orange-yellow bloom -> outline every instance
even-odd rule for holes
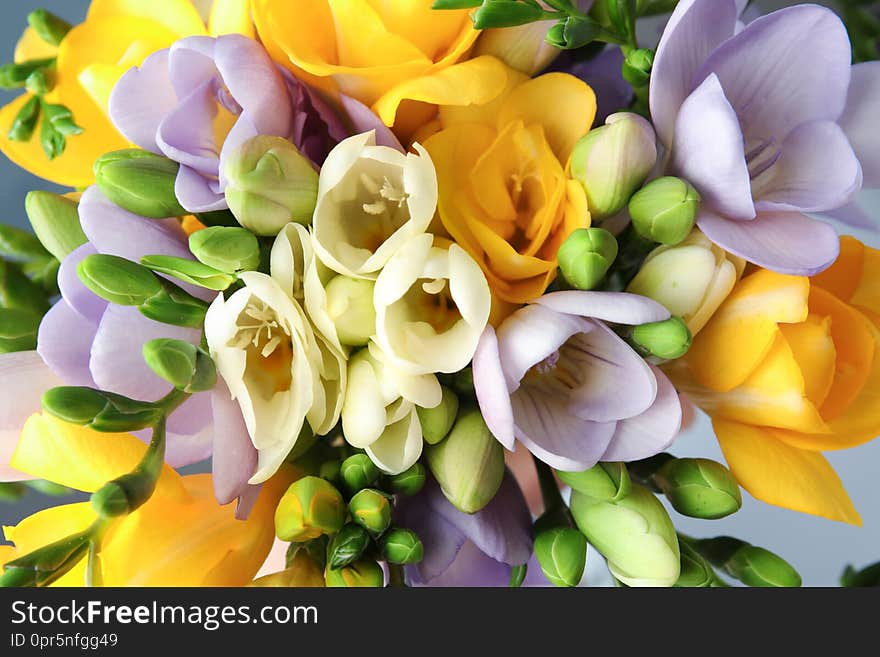
[[[571,231],[591,225],[584,187],[568,177],[567,166],[574,144],[591,129],[596,107],[594,93],[586,84],[569,74],[551,73],[532,79],[507,67],[507,88],[488,105],[440,108],[438,131],[423,142],[436,166],[440,193],[438,203],[439,216],[446,230],[482,267],[494,296],[507,303],[524,303],[540,296],[556,275],[556,255],[559,247]]]
[[[241,586],[251,581],[271,549],[274,538],[273,515],[278,499],[296,474],[291,469],[283,470],[264,486],[247,521],[236,520],[234,505],[220,506],[215,499],[210,474],[182,476],[165,465],[151,500],[129,515],[114,521],[105,535],[100,552],[103,584],[109,586]],[[130,434],[105,434],[63,422],[49,415],[33,415],[26,422],[12,462],[12,466],[37,478],[46,479],[90,493],[137,466],[146,445]],[[0,563],[5,563],[64,537],[87,529],[97,518],[88,502],[50,508],[24,519],[16,527],[4,527],[5,537],[16,545],[0,552]],[[80,586],[85,582],[85,559],[54,583],[58,586]]]
[[[668,371],[681,391],[710,414],[719,443],[731,469],[743,487],[758,499],[780,506],[854,524],[862,523],[839,478],[820,452],[854,447],[880,435],[880,406],[876,403],[880,390],[880,285],[880,251],[869,248],[850,237],[841,238],[841,256],[831,268],[812,278],[783,275],[760,269],[743,278],[695,340],[687,357],[670,365]]]

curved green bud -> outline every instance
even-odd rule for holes
[[[666,360],[673,360],[684,356],[691,346],[693,337],[687,325],[681,318],[674,316],[666,320],[644,324],[634,327],[631,334],[631,338],[636,347],[644,355],[649,355]]]
[[[146,267],[117,256],[102,254],[92,254],[83,259],[77,267],[77,274],[84,285],[96,295],[114,304],[126,306],[140,306],[156,295],[161,293],[163,288],[158,278]]]
[[[275,236],[288,222],[310,224],[317,200],[318,175],[312,163],[298,151],[292,143],[280,137],[264,135],[251,138],[225,159],[224,174],[227,181],[225,196],[230,209],[240,224],[258,235]]]
[[[184,392],[199,392],[212,389],[217,381],[216,367],[210,356],[199,348],[185,341],[165,338],[150,340],[143,345],[143,356],[146,363],[156,374]]]
[[[676,587],[689,588],[705,588],[712,587],[717,578],[710,564],[684,540],[679,540],[681,569],[679,577],[675,584]]]
[[[173,256],[149,255],[141,258],[141,264],[154,271],[168,275],[190,284],[213,290],[221,291],[226,289],[238,279],[234,276],[221,271],[197,261]]]
[[[83,128],[76,124],[71,109],[64,105],[58,104],[48,104],[44,103],[42,106],[43,114],[43,124],[40,129],[45,133],[47,126],[60,137],[60,149],[57,154],[60,155],[63,151],[65,147],[65,142],[64,137],[78,135],[83,132]],[[41,134],[41,140],[45,135]]]
[[[405,496],[412,496],[418,493],[423,487],[426,481],[427,474],[425,467],[421,462],[417,462],[403,472],[396,475],[389,476],[388,481],[394,493]]]
[[[49,585],[71,570],[87,553],[92,536],[91,531],[87,530],[76,534],[68,536],[7,563],[3,567],[5,571],[0,578],[0,588],[11,587],[40,587]]]
[[[510,588],[520,588],[528,572],[528,563],[525,564],[517,565],[512,567],[511,570],[509,585]]]
[[[425,442],[433,446],[442,441],[450,432],[456,420],[459,407],[459,400],[457,396],[449,387],[441,386],[442,398],[440,404],[432,408],[416,407]]]
[[[723,536],[710,539],[697,540],[693,542],[694,548],[703,556],[731,576],[752,587],[800,587],[802,582],[800,576],[794,568],[779,556],[763,548],[757,547],[732,537]]]
[[[571,233],[558,250],[557,257],[560,269],[566,281],[575,288],[582,290],[590,290],[597,286],[605,276],[618,255],[618,246],[616,238],[605,229],[592,227],[577,229]]]
[[[554,586],[563,587],[576,587],[582,579],[586,562],[587,546],[587,540],[578,530],[568,527],[557,527],[539,532],[535,539],[534,547],[535,555],[545,576]]]
[[[585,471],[575,472],[555,471],[561,481],[575,490],[594,498],[606,501],[615,502],[628,495],[631,489],[631,482],[626,464],[617,462],[602,462]]]
[[[43,96],[48,93],[53,89],[55,82],[55,74],[46,68],[41,68],[32,72],[26,80],[25,87],[28,92],[36,96]]]
[[[571,176],[583,186],[593,220],[599,220],[615,215],[626,206],[633,194],[646,179],[657,159],[656,136],[650,123],[637,114],[624,112],[610,115],[606,120],[606,124],[594,129],[576,143],[571,158]]]
[[[21,351],[26,351],[36,349],[38,329],[42,319],[42,315],[30,310],[15,308],[0,308],[0,354]]]
[[[275,516],[276,535],[283,541],[300,542],[314,539],[324,534],[331,535],[339,531],[344,526],[346,509],[342,496],[334,486],[325,480],[314,476],[307,476],[291,484],[281,499],[276,509]]]
[[[340,569],[333,569],[328,566],[325,570],[325,582],[327,587],[342,587],[346,588],[367,587],[383,587],[385,579],[383,570],[377,562],[366,559],[362,559]]]
[[[366,454],[355,454],[345,459],[341,464],[340,473],[344,484],[349,491],[354,492],[367,487],[375,482],[378,478],[380,473],[378,469]]]
[[[81,227],[78,212],[78,202],[47,191],[30,191],[25,198],[25,211],[36,236],[47,251],[60,261],[77,248],[86,243],[87,239]]]
[[[366,529],[357,524],[348,523],[331,539],[328,551],[328,564],[330,568],[337,569],[348,565],[360,558],[370,543],[370,536]]]
[[[623,63],[621,72],[624,79],[633,87],[638,88],[646,86],[649,82],[654,60],[654,51],[642,48],[630,51],[626,56]]]
[[[492,435],[478,409],[470,408],[460,413],[458,418],[446,439],[436,445],[428,446],[425,451],[428,466],[448,500],[457,508],[466,513],[475,513],[487,505],[494,497],[500,487],[505,471],[503,450],[500,444]]]
[[[189,237],[189,247],[194,256],[201,262],[208,266],[225,273],[255,270],[260,266],[260,248],[258,240],[254,234],[240,227],[213,226],[197,231]]]
[[[16,115],[7,134],[8,138],[13,141],[26,142],[31,141],[41,114],[41,106],[39,97],[33,95],[22,107]],[[0,80],[7,76],[6,66],[0,68]],[[0,81],[0,87],[6,89],[12,88],[2,81]],[[23,84],[15,86],[23,86]]]
[[[699,193],[686,181],[673,177],[663,177],[650,182],[632,196],[628,207],[633,226],[638,234],[647,239],[667,245],[676,245],[686,238],[694,226],[701,199]]]
[[[655,475],[654,480],[676,510],[684,515],[705,519],[718,519],[738,511],[743,503],[738,483],[726,467],[712,460],[699,458],[669,459]]]
[[[343,275],[337,275],[327,284],[325,291],[327,296],[326,309],[334,323],[340,341],[343,345],[354,346],[365,346],[376,331],[376,314],[372,296],[376,281],[348,277]]]
[[[11,90],[24,87],[28,78],[36,71],[51,66],[55,63],[55,58],[42,58],[16,63],[10,63],[0,66],[0,89]],[[36,116],[39,116],[40,99],[35,97],[27,102],[25,106],[36,105]],[[19,141],[27,141],[23,139]],[[10,135],[10,138],[15,138]]]
[[[202,329],[206,312],[208,307],[205,302],[189,294],[169,281],[161,280],[160,282],[162,287],[159,293],[139,305],[139,311],[146,317],[155,321],[168,324]]]
[[[570,509],[578,528],[592,545],[604,556],[613,575],[627,586],[672,586],[678,580],[680,573],[680,556],[678,540],[672,523],[662,504],[647,489],[634,484],[629,494],[615,502],[604,501],[576,491],[572,492]]]
[[[109,482],[91,495],[90,501],[93,508],[97,514],[103,517],[110,518],[122,516],[128,514],[130,510],[130,506],[127,494],[123,488],[116,482]]]
[[[176,198],[175,187],[179,164],[168,158],[138,149],[126,149],[105,154],[95,161],[94,170],[97,185],[108,199],[125,210],[144,217],[155,218],[177,217],[187,214]]]
[[[388,563],[402,565],[413,564],[421,562],[424,556],[424,547],[418,535],[410,529],[400,528],[391,528],[382,539],[381,548],[383,557]]]
[[[48,297],[42,287],[31,281],[18,266],[0,258],[0,308],[12,308],[41,313],[45,313],[49,306]]]
[[[380,491],[373,489],[362,489],[355,494],[349,502],[348,507],[352,520],[374,535],[381,535],[391,524],[391,505],[387,496]]]
[[[31,12],[27,18],[28,23],[42,40],[51,45],[58,46],[67,34],[72,28],[71,24],[46,9],[41,8]]]
[[[97,431],[114,433],[135,431],[153,426],[163,415],[163,410],[153,404],[129,399],[123,396],[86,387],[71,387],[63,386],[50,389],[42,396],[42,405],[44,410],[64,421],[74,424],[87,427]]]

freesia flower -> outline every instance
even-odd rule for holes
[[[440,130],[423,142],[435,163],[440,190],[438,205],[439,217],[452,238],[480,264],[496,297],[504,302],[523,303],[539,297],[557,274],[556,251],[571,231],[591,225],[584,188],[568,176],[565,169],[575,143],[589,131],[595,112],[595,98],[591,89],[571,75],[553,73],[531,79],[509,68],[507,89],[488,105],[463,107],[440,107]],[[555,109],[548,113],[546,105],[551,99]]]
[[[697,337],[686,357],[667,366],[667,372],[680,390],[712,417],[715,433],[731,470],[742,486],[758,499],[780,506],[854,524],[861,522],[839,479],[820,452],[854,447],[880,435],[880,416],[876,402],[880,380],[880,361],[877,357],[880,320],[880,303],[874,283],[880,262],[880,253],[848,237],[841,238],[841,256],[830,269],[812,278],[784,275],[761,269],[744,277]]]
[[[271,135],[290,139],[304,154],[319,164],[332,146],[346,133],[339,119],[303,84],[279,70],[258,42],[237,34],[229,34],[217,38],[194,37],[181,40],[147,58],[141,67],[126,72],[112,91],[109,110],[113,122],[127,138],[142,148],[168,157],[180,163],[175,192],[181,205],[190,212],[207,212],[226,208],[224,162],[242,143],[257,135]]]
[[[356,277],[375,278],[378,272],[407,240],[426,231],[434,215],[437,201],[437,179],[431,159],[420,145],[413,145],[418,154],[405,154],[391,147],[376,145],[375,132],[371,131],[347,138],[333,149],[322,166],[319,182],[317,205],[314,214],[314,248],[319,259],[328,267],[339,273]]]
[[[251,38],[255,38],[255,28],[250,13],[251,0],[191,0],[208,27],[210,34],[216,36],[232,33],[237,33]]]
[[[392,257],[378,277],[374,293],[374,303],[376,311],[376,343],[394,360],[396,365],[413,374],[453,373],[461,370],[470,362],[481,334],[489,318],[491,299],[487,282],[479,267],[463,249],[454,243],[445,248],[430,234],[423,234],[412,239]]]
[[[289,483],[299,475],[288,467],[263,487],[247,521],[236,520],[233,506],[221,506],[215,501],[209,474],[182,476],[166,465],[161,473],[153,496],[142,507],[112,523],[102,541],[100,566],[104,586],[241,586],[251,581],[271,549],[274,537],[273,516],[276,504]],[[65,423],[49,415],[34,414],[27,420],[11,464],[31,477],[46,479],[80,491],[93,492],[105,483],[133,470],[142,456],[146,446],[130,434],[105,434]],[[90,502],[51,507],[27,518],[14,527],[4,527],[5,538],[16,545],[0,553],[0,560],[4,563],[87,528],[97,519]],[[86,564],[86,558],[53,584],[57,586],[83,586]]]
[[[473,361],[474,386],[481,411],[493,435],[511,452],[519,439],[533,455],[556,469],[567,471],[586,470],[599,461],[630,461],[645,458],[661,451],[671,443],[679,431],[682,413],[677,393],[660,370],[641,359],[605,322],[636,325],[668,319],[669,313],[657,302],[628,293],[566,291],[547,294],[509,316],[496,331],[489,325],[482,336]]]
[[[24,143],[9,139],[7,132],[15,117],[31,96],[24,94],[0,110],[0,150],[15,163],[34,174],[56,183],[72,187],[86,187],[94,181],[92,164],[103,153],[128,147],[128,142],[114,127],[106,113],[111,88],[128,68],[141,64],[148,55],[185,36],[206,34],[205,25],[189,0],[159,0],[142,3],[113,0],[92,0],[85,22],[71,29],[56,49],[42,42],[31,27],[27,29],[16,47],[15,58],[16,63],[49,57],[57,57],[54,88],[44,97],[47,103],[64,105],[72,111],[75,122],[84,130],[83,135],[67,138],[65,152],[51,161],[43,151],[38,136]]]
[[[407,567],[408,578],[415,585],[442,587],[464,586],[495,587],[509,586],[511,567],[526,564],[532,552],[532,527],[531,516],[521,491],[513,476],[506,472],[499,491],[489,504],[475,514],[466,514],[458,510],[446,499],[437,483],[431,479],[417,496],[401,500],[399,524],[416,532],[424,544],[424,559],[419,564]]]
[[[880,80],[875,70],[857,68],[858,87],[851,86],[850,45],[844,25],[832,11],[812,4],[789,7],[757,19],[736,34],[738,10],[736,0],[685,0],[679,3],[662,36],[653,66],[650,101],[652,117],[660,139],[670,152],[670,169],[696,186],[704,201],[698,220],[699,228],[717,245],[757,265],[783,273],[812,275],[830,265],[838,255],[838,240],[833,228],[804,214],[831,210],[844,205],[861,186],[863,174],[872,179],[879,173],[875,153],[878,136],[866,115]]]

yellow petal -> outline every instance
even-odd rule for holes
[[[691,374],[698,383],[716,391],[731,390],[744,381],[763,360],[773,345],[778,333],[777,323],[791,323],[804,321],[808,314],[809,278],[779,274],[766,270],[758,270],[740,281],[709,322],[695,338],[687,357]]]
[[[831,318],[811,314],[804,322],[797,324],[783,324],[779,327],[789,346],[803,376],[806,396],[820,410],[834,381],[836,353],[835,345],[831,335]]]
[[[22,36],[17,43],[14,52],[14,59],[15,63],[19,63],[30,60],[51,58],[56,56],[57,52],[57,47],[48,43],[38,36],[36,32],[33,28],[27,27]]]
[[[740,484],[757,499],[782,507],[856,525],[862,522],[839,478],[821,453],[797,449],[777,440],[761,428],[734,422],[715,419],[713,423],[716,435],[729,467]]]
[[[497,122],[497,117],[502,106],[514,89],[531,79],[526,75],[514,69],[507,67],[506,72],[507,78],[504,89],[493,99],[488,103],[477,105],[440,105],[439,114],[443,127],[448,127],[461,123],[479,123],[495,127]]]
[[[214,0],[209,20],[209,31],[211,35],[216,36],[233,33],[245,35],[250,38],[255,38],[256,33],[251,16],[251,0]]]
[[[880,325],[880,250],[864,246],[861,274],[858,286],[849,300],[849,302],[857,307],[870,317],[876,324]],[[854,238],[843,238],[847,241]]]
[[[865,248],[863,244],[851,236],[841,236],[840,241],[840,252],[838,257],[829,268],[811,278],[811,284],[823,288],[835,296],[845,301],[849,301],[858,288],[861,279]]]
[[[266,575],[253,581],[249,586],[258,587],[325,587],[325,582],[323,572],[314,561],[300,550],[295,556],[290,566],[284,570]]]
[[[101,18],[125,16],[143,19],[163,25],[167,29],[179,36],[198,35],[203,35],[207,33],[204,23],[195,6],[188,0],[92,0],[87,16],[86,22]]]

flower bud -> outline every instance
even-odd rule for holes
[[[0,67],[0,89],[9,90],[21,88],[25,86],[27,80],[34,71],[50,66],[54,64],[54,58],[47,58],[43,59],[35,59],[22,62],[5,64]],[[40,104],[40,98],[31,98],[25,105],[35,107],[34,118],[34,123],[39,116]],[[17,138],[10,135],[10,138],[18,140]],[[33,126],[29,129],[33,132]]]
[[[60,261],[75,249],[86,243],[87,239],[81,228],[79,219],[77,202],[63,196],[43,191],[32,191],[27,194],[25,201],[25,210],[35,234],[47,251]]]
[[[36,96],[32,96],[21,108],[14,118],[7,135],[10,140],[22,142],[29,142],[32,138],[38,121],[40,117],[41,109],[40,98]],[[5,89],[12,88],[4,78],[8,78],[9,74],[8,66],[16,66],[14,65],[8,65],[6,66],[0,66],[0,87]]]
[[[724,536],[694,541],[694,546],[699,553],[731,576],[752,587],[800,587],[802,582],[800,576],[794,568],[780,557],[767,550],[731,537]]]
[[[666,320],[639,325],[633,328],[631,336],[636,346],[644,355],[652,355],[665,360],[673,360],[684,356],[690,348],[692,341],[692,336],[686,324],[681,318],[674,316]]]
[[[132,400],[123,396],[90,388],[62,386],[50,389],[42,397],[43,410],[66,422],[90,428],[97,431],[114,433],[135,431],[153,426],[163,414],[162,410],[151,403]]]
[[[579,584],[583,576],[586,561],[587,545],[587,540],[578,530],[568,527],[557,527],[539,532],[535,538],[534,547],[535,555],[545,576],[554,586],[563,587],[574,587]]]
[[[425,442],[432,445],[439,443],[448,435],[456,419],[459,406],[458,396],[449,388],[442,386],[442,398],[440,404],[432,408],[416,407]]]
[[[728,469],[715,461],[699,458],[669,459],[655,475],[654,480],[678,512],[691,517],[706,519],[718,519],[738,511],[742,503],[739,486]]]
[[[144,266],[117,256],[102,254],[96,254],[85,257],[78,265],[77,274],[84,285],[96,295],[114,304],[126,306],[139,306],[162,291],[162,285],[157,277]]]
[[[681,555],[680,553],[681,572],[675,586],[686,588],[704,588],[711,587],[716,580],[715,572],[712,568],[684,539],[679,542]]]
[[[387,496],[380,491],[372,489],[362,489],[353,496],[349,503],[348,508],[354,522],[375,535],[381,535],[391,524],[391,505]]]
[[[376,331],[376,313],[373,301],[375,281],[348,277],[343,275],[336,275],[326,286],[326,309],[334,323],[339,340],[343,345],[354,346],[365,346]]]
[[[591,497],[605,501],[615,502],[628,495],[631,489],[631,483],[628,471],[624,463],[614,462],[603,462],[585,471],[579,472],[571,472],[555,471],[561,481],[573,489]]]
[[[341,529],[345,521],[345,503],[340,493],[332,484],[318,477],[307,476],[291,484],[279,502],[275,514],[275,526],[276,534],[282,541],[301,542],[313,539],[325,534],[334,534]]]
[[[642,48],[631,51],[625,58],[623,63],[621,72],[624,79],[631,85],[636,88],[643,87],[649,83],[654,59],[654,51]]]
[[[400,474],[390,476],[388,480],[392,490],[397,494],[405,496],[412,496],[418,493],[424,486],[426,479],[426,469],[419,461]]]
[[[143,345],[143,357],[147,365],[159,376],[179,389],[189,393],[205,391],[213,388],[217,379],[216,367],[210,356],[196,346],[181,340],[161,338],[149,341]]]
[[[840,583],[842,587],[876,587],[880,586],[880,562],[877,562],[857,571],[852,565],[847,565],[841,576]]]
[[[460,413],[449,435],[440,443],[426,448],[425,452],[428,466],[448,500],[457,508],[466,513],[475,513],[484,507],[493,499],[501,484],[505,469],[502,446],[492,435],[478,410],[472,408]]]
[[[153,255],[141,257],[141,264],[154,271],[168,275],[190,284],[213,290],[221,291],[226,289],[236,281],[236,277],[213,268],[200,262],[175,256]]]
[[[522,585],[528,572],[528,563],[517,565],[512,567],[509,582],[509,588],[520,588]]]
[[[15,308],[0,308],[0,354],[21,351],[26,351],[36,349],[37,339],[37,334],[42,318],[41,314],[27,309]]]
[[[681,179],[673,177],[663,177],[650,182],[633,195],[628,207],[634,229],[644,238],[667,245],[674,245],[683,241],[693,228],[700,205],[700,195],[690,184]]]
[[[92,507],[98,515],[107,518],[117,517],[128,514],[130,509],[130,504],[125,491],[117,482],[109,482],[92,494],[90,500]]]
[[[381,548],[383,557],[389,564],[407,565],[421,562],[424,556],[424,547],[418,535],[411,530],[403,528],[391,528],[382,539]]]
[[[629,494],[616,502],[604,501],[573,490],[570,508],[577,526],[591,544],[606,558],[609,568],[614,576],[628,586],[672,586],[678,579],[680,572],[680,558],[678,542],[674,527],[662,504],[647,489],[634,484]]]
[[[590,290],[598,285],[616,259],[618,252],[617,238],[605,229],[593,227],[577,229],[571,233],[558,250],[557,257],[560,269],[566,281],[574,287],[581,290]]]
[[[222,272],[233,273],[244,271],[256,270],[260,263],[260,248],[258,240],[254,234],[242,228],[234,227],[214,226],[197,231],[189,236],[189,249],[198,260],[206,265]]]
[[[120,207],[137,215],[152,218],[161,218],[183,216],[186,212],[176,198],[175,187],[179,164],[168,158],[138,149],[126,149],[105,154],[95,161],[94,170],[97,185],[107,198]]]
[[[27,20],[29,24],[40,38],[47,43],[54,46],[58,46],[72,27],[71,24],[45,9],[41,8],[33,11],[28,15]]]
[[[160,292],[139,305],[138,309],[146,317],[155,321],[174,325],[202,329],[208,305],[203,301],[189,294],[172,283],[164,279],[160,281],[162,287]]]
[[[385,579],[383,570],[379,564],[374,561],[366,559],[362,559],[340,569],[333,569],[328,566],[325,570],[325,581],[327,587],[341,587],[345,588],[366,587],[383,587]]]
[[[348,565],[360,558],[370,542],[370,536],[366,529],[356,523],[347,523],[331,540],[328,551],[328,563],[331,569],[337,569]]]
[[[45,68],[41,68],[32,72],[27,78],[25,83],[25,87],[28,92],[36,96],[43,96],[51,91],[54,86],[54,74]]]
[[[276,235],[288,222],[310,224],[317,200],[318,175],[310,161],[302,155],[292,143],[280,137],[264,135],[249,139],[225,160],[223,174],[227,182],[225,196],[230,209],[240,224],[258,235],[269,236]]]
[[[633,194],[645,180],[656,162],[657,155],[654,130],[648,121],[634,113],[619,113],[608,116],[605,125],[594,129],[576,143],[571,158],[571,177],[583,185],[587,196],[589,209],[594,220],[600,220],[616,214],[626,206]]]
[[[560,54],[560,49],[547,43],[545,37],[549,28],[553,25],[553,21],[537,21],[514,27],[488,29],[481,31],[472,56],[490,55],[502,61],[509,66],[531,77],[546,68]]]
[[[340,472],[343,482],[348,490],[354,492],[362,489],[374,483],[378,478],[380,473],[378,469],[369,457],[365,454],[356,454],[344,460],[341,465]]]

